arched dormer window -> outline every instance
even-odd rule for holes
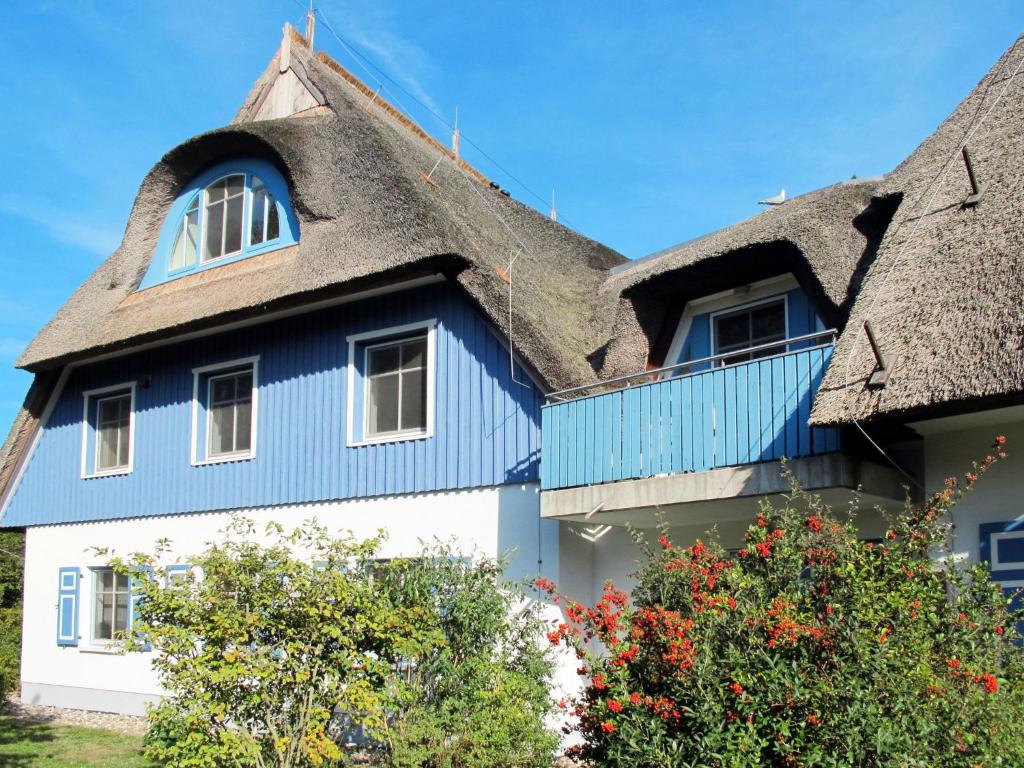
[[[182,276],[295,244],[298,240],[298,225],[289,203],[287,186],[280,174],[270,163],[255,158],[220,164],[209,169],[189,183],[172,205],[164,222],[155,257],[139,289]]]

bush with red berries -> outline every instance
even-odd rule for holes
[[[548,638],[576,649],[587,684],[578,700],[567,704],[583,742],[574,755],[602,766],[731,766],[1024,766],[1024,666],[1015,616],[1000,586],[990,580],[986,567],[954,565],[948,554],[950,510],[1004,454],[1004,438],[998,438],[990,455],[920,505],[907,505],[878,542],[862,541],[849,514],[837,515],[816,496],[796,489],[777,505],[764,503],[739,552],[725,553],[714,535],[687,547],[676,546],[663,525],[656,544],[633,532],[646,554],[631,599],[609,582],[597,604],[587,607],[561,595],[550,581],[537,584],[561,603],[566,619]]]

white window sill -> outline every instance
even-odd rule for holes
[[[349,442],[346,447],[358,447],[381,444],[412,441],[417,440],[423,440],[433,436],[433,432],[417,432],[413,433],[401,433],[390,435],[369,438],[357,441]]]
[[[233,454],[215,457],[198,461],[192,462],[192,466],[203,466],[227,463],[250,461],[255,458],[255,453],[241,453],[239,454]]]
[[[107,477],[112,477],[128,475],[133,471],[131,467],[114,469],[83,474],[81,479],[95,479]]]
[[[79,652],[84,653],[102,655],[120,655],[122,651],[121,647],[117,645],[79,645]]]

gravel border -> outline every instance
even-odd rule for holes
[[[126,735],[139,736],[147,731],[147,717],[138,716],[36,705],[23,704],[15,696],[9,696],[1,714],[28,722],[102,729]]]

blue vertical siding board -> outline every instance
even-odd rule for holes
[[[694,471],[693,440],[694,426],[692,404],[692,387],[693,377],[687,377],[680,380],[680,398],[679,421],[681,452],[681,471],[687,472]]]
[[[737,370],[734,366],[724,370],[724,395],[723,402],[725,427],[724,434],[725,447],[724,454],[724,464],[729,466],[737,464],[738,458],[737,419],[738,407],[737,384]]]
[[[758,363],[759,385],[760,383],[758,416],[760,437],[760,451],[759,456],[761,461],[769,460],[773,457],[772,453],[774,441],[772,403],[772,369],[770,360]]]
[[[682,402],[682,383],[678,377],[673,377],[667,381],[666,389],[670,416],[667,427],[667,440],[668,449],[665,470],[670,473],[677,473],[682,471],[682,437],[683,433],[680,410]]]
[[[559,418],[559,433],[561,442],[558,448],[559,457],[558,472],[558,479],[559,487],[569,487],[569,479],[570,451],[574,433],[571,428],[570,409],[571,403],[563,403],[558,406]]]
[[[641,400],[639,387],[628,388],[624,393],[623,401],[625,416],[623,427],[624,461],[623,475],[627,478],[638,478],[641,470],[641,447],[640,416]]]
[[[812,452],[810,442],[810,429],[808,424],[812,394],[810,387],[810,356],[813,352],[803,351],[796,354],[796,365],[798,408],[797,418],[798,422],[798,442],[797,453],[801,456],[809,456]]]
[[[736,433],[735,438],[736,449],[735,454],[735,463],[744,464],[750,461],[748,429],[749,425],[748,410],[748,380],[749,364],[736,367],[734,384],[735,390],[735,411],[734,420]]]
[[[824,429],[825,433],[824,440],[826,452],[831,452],[839,449],[839,433],[837,428],[831,427]],[[823,371],[828,367],[834,352],[834,346],[829,346],[822,349],[822,367]],[[813,390],[817,393],[817,385]]]
[[[639,465],[634,476],[642,477],[651,476],[651,455],[653,451],[652,440],[653,419],[651,397],[651,385],[642,385],[637,388],[639,396],[639,432],[638,449]]]
[[[583,475],[583,484],[590,485],[594,483],[595,452],[596,423],[594,398],[588,398],[583,401],[585,425]]]
[[[585,484],[585,467],[588,437],[587,430],[586,400],[575,401],[574,413],[576,436],[576,459],[574,467],[575,484],[580,485]]]
[[[784,365],[781,358],[772,358],[770,362],[772,379],[771,400],[772,428],[773,441],[771,458],[778,459],[785,455],[785,432],[786,422],[785,405],[786,401],[785,394],[785,386]]]
[[[785,456],[800,456],[798,443],[799,423],[799,397],[796,359],[797,355],[789,354],[782,358],[785,386]]]
[[[534,480],[538,472],[540,399],[536,386],[514,384],[501,373],[501,345],[454,287],[406,292],[404,301],[373,299],[125,356],[72,371],[9,506],[4,525],[19,525],[132,517],[303,502]],[[347,335],[436,317],[435,432],[431,438],[360,447],[347,446],[348,360]],[[260,356],[256,459],[195,467],[191,465],[193,368],[252,355]],[[83,390],[137,380],[133,472],[126,476],[80,479]],[[476,412],[466,416],[469,372],[475,377]]]
[[[610,464],[609,481],[617,481],[622,479],[622,430],[623,422],[622,391],[614,391],[609,396],[611,407],[611,433],[610,446],[612,453]]]
[[[709,469],[714,467],[715,420],[716,416],[714,404],[715,380],[716,372],[701,373],[702,427],[702,446],[701,469]]]
[[[725,381],[726,373],[724,369],[717,369],[713,375],[713,423],[715,432],[713,442],[714,460],[713,467],[721,467],[726,465],[727,435],[726,423],[728,406],[725,394]]]
[[[824,372],[822,350],[816,349],[809,352],[809,373],[812,391],[816,391],[822,379]],[[815,427],[810,429],[810,438],[814,453],[819,454],[823,452],[824,448],[824,429]]]

